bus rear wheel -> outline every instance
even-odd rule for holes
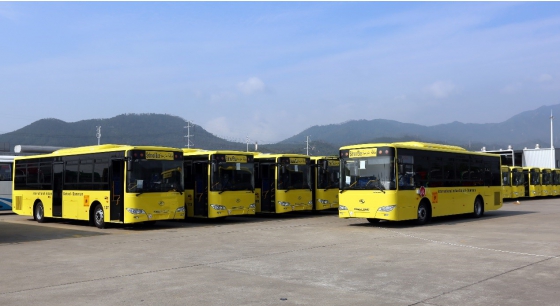
[[[94,225],[100,229],[101,229],[105,228],[104,213],[102,206],[99,204],[95,207],[94,211],[93,216]]]
[[[44,223],[46,219],[45,218],[44,211],[44,207],[42,203],[43,202],[38,202],[35,206],[33,215],[35,220],[39,223]]]
[[[424,225],[425,224],[430,220],[431,214],[429,207],[429,206],[425,201],[418,206],[416,224],[420,225]]]
[[[478,218],[482,217],[484,213],[484,210],[482,200],[479,198],[477,198],[474,203],[473,216],[473,217]]]

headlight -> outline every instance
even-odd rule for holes
[[[182,212],[185,212],[185,208],[186,207],[182,206],[178,208],[177,207],[176,212],[180,212],[178,213]]]
[[[144,210],[140,209],[130,208],[126,208],[127,211],[132,214],[146,214],[146,212]]]
[[[309,205],[313,205],[313,201],[309,201],[308,204]]]
[[[222,205],[218,205],[213,204],[209,205],[212,206],[210,207],[216,210],[224,210],[228,209],[224,206]]]
[[[248,208],[251,209],[255,209],[256,207],[257,206],[253,203],[254,204],[250,204]]]
[[[279,201],[278,200],[278,204],[285,207],[290,206],[290,203],[289,202]]]
[[[346,206],[340,205],[339,206],[339,210],[348,210],[348,208]]]
[[[328,200],[318,199],[317,201],[321,204],[329,204],[329,201]]]
[[[383,206],[379,208],[378,207],[378,211],[387,212],[389,212],[395,209],[396,207],[396,205],[392,205],[388,206]]]

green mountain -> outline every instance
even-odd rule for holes
[[[310,134],[309,155],[337,155],[340,146],[361,143],[408,141],[412,140],[457,145],[473,150],[480,150],[484,145],[488,150],[504,148],[511,144],[514,149],[534,148],[537,143],[542,147],[550,147],[550,112],[560,114],[560,103],[520,113],[501,123],[475,124],[456,122],[431,126],[425,126],[383,119],[365,120],[354,120],[342,123],[311,127],[296,135],[275,144],[258,145],[258,151],[272,153],[306,153],[305,137]],[[92,119],[70,123],[51,118],[39,120],[21,129],[0,135],[0,150],[13,151],[14,145],[26,145],[71,147],[97,144],[96,126],[101,126],[101,143],[110,143],[140,145],[152,145],[176,147],[186,147],[185,119],[176,116],[161,114],[124,114],[108,119]],[[231,142],[210,133],[199,126],[195,126],[190,133],[195,135],[191,140],[196,148],[209,149],[224,149],[245,151],[247,147],[246,143]],[[554,144],[560,147],[560,123],[554,127]],[[249,144],[249,150],[254,151],[254,144]]]
[[[176,116],[161,114],[124,114],[108,119],[91,119],[70,123],[51,118],[39,120],[21,129],[0,135],[0,144],[3,144],[4,151],[12,151],[15,145],[53,146],[58,147],[71,147],[93,145],[97,144],[96,127],[101,125],[101,143],[129,144],[134,145],[150,145],[176,147],[186,147],[186,124],[184,119]],[[247,145],[243,143],[231,142],[218,137],[210,133],[199,126],[195,126],[190,132],[195,136],[191,140],[195,147],[205,149],[247,150]],[[304,142],[297,144],[273,144],[259,145],[258,150],[262,152],[275,153],[305,153]],[[316,149],[311,152],[322,154],[337,154],[338,148],[328,143],[315,142],[310,145]],[[249,150],[254,150],[254,144],[249,144]]]
[[[543,106],[537,109],[520,113],[501,123],[477,124],[470,124],[455,122],[431,126],[403,123],[391,120],[380,119],[368,120],[352,120],[344,123],[310,127],[300,133],[280,142],[282,144],[295,143],[309,134],[315,140],[327,142],[339,147],[345,145],[370,142],[414,140],[457,145],[472,150],[479,150],[484,146],[489,150],[493,149],[506,148],[510,145],[515,149],[521,149],[525,147],[534,148],[537,143],[542,147],[550,147],[550,112],[560,114],[560,104],[549,106]],[[555,124],[554,129],[554,144],[560,147],[560,124]]]

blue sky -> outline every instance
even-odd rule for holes
[[[501,122],[520,112],[560,103],[560,2],[84,2],[0,2],[0,99],[2,107],[1,133],[11,132],[43,118],[55,118],[70,122],[99,118],[109,118],[125,113],[162,113],[180,116],[223,138],[243,141],[247,138],[262,143],[280,141],[309,127],[358,119],[388,119],[428,126],[456,121],[467,123],[492,123]]]

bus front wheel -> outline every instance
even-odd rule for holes
[[[481,198],[477,198],[474,203],[473,217],[478,218],[482,217],[484,213],[483,203],[482,202]]]
[[[416,224],[421,225],[425,224],[430,220],[431,214],[429,206],[426,202],[422,202],[418,207],[417,215]]]
[[[371,218],[367,218],[368,222],[374,224],[376,224],[380,222],[380,219]]]
[[[34,219],[39,223],[44,223],[46,219],[45,218],[44,211],[44,207],[42,203],[43,202],[39,202],[35,205],[34,212]]]
[[[99,203],[95,208],[94,210],[93,219],[95,226],[101,229],[105,228],[104,213],[102,206]]]

